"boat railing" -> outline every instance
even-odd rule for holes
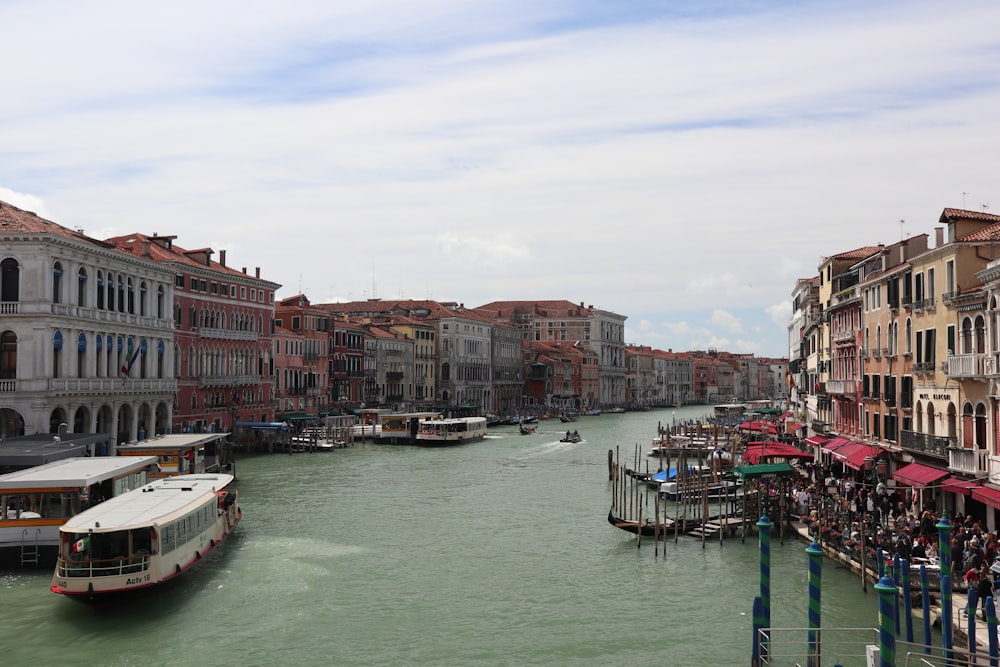
[[[56,566],[56,575],[62,577],[83,577],[87,578],[117,576],[142,572],[149,569],[150,559],[150,554],[138,554],[132,557],[118,557],[107,559],[95,559],[77,560],[58,558]]]

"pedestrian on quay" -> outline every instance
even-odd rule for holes
[[[978,584],[976,589],[980,602],[984,621],[986,617],[986,604],[987,598],[993,596],[993,581],[989,567],[986,563],[983,563],[978,574]]]

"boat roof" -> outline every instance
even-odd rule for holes
[[[204,499],[205,494],[213,494],[230,484],[235,478],[230,474],[214,473],[189,475],[157,479],[137,489],[112,498],[90,508],[71,518],[59,529],[63,532],[79,533],[88,532],[110,532],[127,527],[139,527],[152,525],[157,521],[184,510],[194,503]]]
[[[80,434],[64,432],[60,435],[48,433],[8,438],[0,438],[0,466],[10,468],[27,468],[63,459],[84,456],[89,452],[93,453],[98,445],[108,445],[113,437],[109,434]]]
[[[142,469],[156,463],[159,457],[153,456],[130,457],[108,456],[106,457],[76,457],[64,459],[2,475],[0,475],[0,491],[7,491],[19,489],[67,487],[84,487]]]
[[[118,447],[119,454],[130,454],[134,452],[139,452],[167,450],[180,450],[193,448],[206,445],[230,435],[227,431],[222,433],[196,433],[164,434],[134,443],[128,443]]]

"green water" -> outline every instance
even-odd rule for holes
[[[606,523],[610,499],[607,465],[608,449],[647,449],[659,422],[704,414],[704,407],[581,418],[573,425],[586,440],[576,445],[557,442],[567,426],[556,420],[540,423],[536,434],[522,437],[514,426],[493,429],[484,441],[450,449],[362,444],[330,453],[259,456],[237,461],[244,520],[221,554],[173,587],[95,609],[48,592],[48,571],[0,572],[0,636],[4,665],[631,665],[749,665],[752,599],[758,593],[758,550],[755,538],[708,542],[681,537],[656,558],[650,539],[637,549],[634,537]],[[772,544],[773,621],[776,626],[806,626],[807,565],[803,542]],[[824,625],[874,627],[877,603],[873,593],[862,594],[858,579],[826,562],[822,605]]]

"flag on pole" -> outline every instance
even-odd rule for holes
[[[122,375],[128,376],[132,367],[136,360],[140,352],[141,346],[135,346],[134,351],[131,339],[129,340],[128,351],[129,359],[127,364],[122,366]]]
[[[89,549],[90,541],[90,536],[85,536],[72,544],[72,553],[81,553]]]

